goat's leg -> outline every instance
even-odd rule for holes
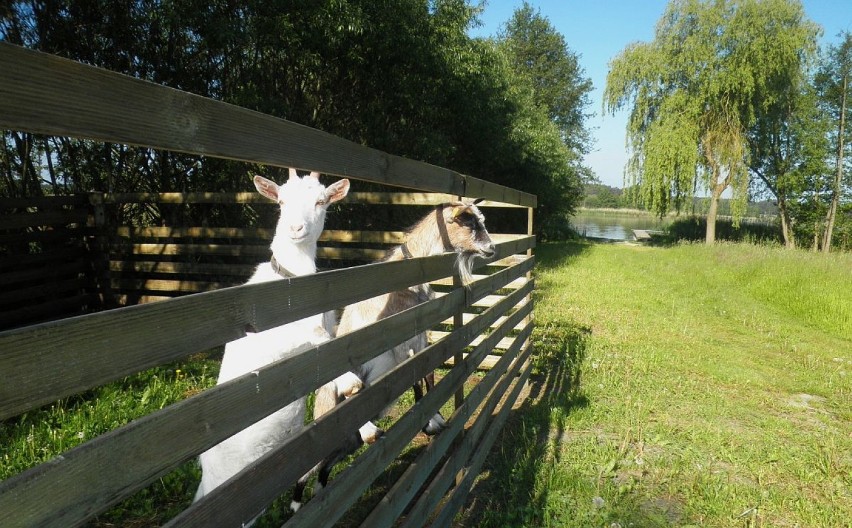
[[[298,480],[294,487],[293,494],[290,505],[291,511],[295,513],[300,509],[303,504],[303,496],[307,483],[312,475],[319,470],[319,469],[324,462],[322,462],[310,470]]]
[[[434,372],[430,372],[421,380],[415,383],[412,388],[414,392],[415,403],[424,397],[424,386],[426,392],[430,391],[434,386]],[[447,427],[446,421],[438,411],[422,429],[425,434],[432,436],[437,434]]]

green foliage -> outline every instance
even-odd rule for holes
[[[716,234],[718,240],[733,242],[744,242],[760,244],[778,244],[782,242],[779,229],[774,223],[762,222],[741,222],[738,226],[734,227],[732,219],[716,219]],[[706,233],[706,217],[684,217],[673,221],[666,229],[666,238],[672,241],[703,241]]]
[[[832,176],[828,178],[827,191],[818,198],[825,203],[828,212],[825,218],[825,225],[821,243],[822,251],[829,252],[833,242],[833,232],[838,222],[842,220],[838,215],[841,202],[848,204],[852,197],[852,178],[849,171],[850,153],[848,146],[852,143],[852,127],[849,122],[852,117],[852,63],[852,33],[847,31],[839,35],[843,39],[839,45],[828,47],[820,69],[815,77],[815,83],[819,95],[820,107],[829,117],[832,125],[828,137],[833,153]]]
[[[537,217],[543,222],[560,211],[570,211],[580,198],[579,180],[588,170],[579,164],[589,137],[583,127],[583,109],[590,86],[561,36],[547,25],[543,37],[560,46],[561,60],[524,75],[513,67],[506,47],[522,40],[513,38],[498,42],[471,38],[466,34],[478,9],[461,0],[439,0],[300,2],[245,0],[234,2],[188,2],[137,0],[84,2],[55,0],[44,2],[14,1],[0,12],[1,39],[259,111],[323,130],[391,153],[447,167],[539,195],[543,201]],[[138,148],[6,131],[0,149],[0,196],[24,196],[81,192],[251,191],[245,164]],[[154,222],[160,212],[151,210]]]
[[[630,205],[625,197],[625,193],[620,189],[600,184],[586,184],[584,187],[584,194],[583,207],[588,208],[611,208],[626,207]]]
[[[676,0],[671,2],[658,24],[654,41],[630,45],[611,62],[604,98],[607,110],[631,107],[627,133],[631,157],[627,170],[633,184],[638,184],[642,200],[651,210],[663,214],[673,205],[678,209],[699,185],[717,199],[726,188],[732,188],[736,206],[733,211],[736,223],[746,202],[748,189],[746,132],[758,114],[779,100],[794,80],[801,76],[804,57],[814,52],[817,26],[805,20],[802,6],[794,0],[726,0],[722,1]]]
[[[591,79],[585,78],[577,55],[568,48],[564,38],[540,12],[535,12],[529,3],[525,3],[514,12],[499,40],[509,56],[513,70],[533,86],[535,104],[546,110],[550,120],[556,124],[563,140],[569,148],[583,154],[589,152],[591,140],[584,126],[584,110],[589,104],[588,95],[592,88]]]

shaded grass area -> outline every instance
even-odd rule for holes
[[[820,255],[745,244],[681,245],[664,248],[609,244],[563,243],[539,246],[535,341],[541,362],[529,396],[504,430],[463,514],[456,521],[457,526],[846,526],[852,515],[852,294],[852,255]]]

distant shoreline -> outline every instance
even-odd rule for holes
[[[662,217],[649,211],[631,208],[600,208],[578,207],[574,216],[580,213],[588,213],[606,216],[622,216],[651,217],[671,220],[681,218],[706,218],[706,214],[695,214],[684,212],[678,213],[670,212]],[[777,221],[777,215],[763,215],[759,216],[745,216],[740,219],[741,223],[756,223],[771,224]],[[730,220],[733,218],[729,215],[717,215],[717,220]]]

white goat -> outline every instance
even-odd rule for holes
[[[393,249],[385,260],[392,261],[435,255],[450,251],[458,253],[457,265],[463,284],[468,285],[473,279],[472,273],[473,261],[476,257],[490,258],[494,253],[494,245],[484,225],[484,216],[474,204],[455,202],[439,205],[410,229],[403,244]],[[427,346],[427,337],[424,331],[369,361],[355,371],[357,378],[349,372],[318,388],[313,417],[318,418],[332,409],[341,398],[360,389],[359,379],[366,386]],[[402,290],[388,293],[350,305],[343,312],[337,334],[341,336],[434,298],[434,293],[428,284],[421,284]],[[313,469],[319,471],[317,489],[326,485],[331,466],[361,443],[347,436],[340,442],[345,445]],[[359,429],[360,441],[373,442],[383,433],[379,428],[369,422]],[[436,434],[446,427],[443,417],[437,412],[423,429],[428,434]],[[302,489],[307,480],[308,474],[298,483],[294,498],[295,504],[301,501]],[[414,386],[415,400],[419,400],[423,393],[418,381]],[[434,383],[434,377],[430,375],[425,378],[427,391]]]
[[[261,176],[254,176],[254,184],[261,195],[280,204],[280,215],[271,245],[272,256],[270,261],[259,265],[247,284],[254,284],[315,273],[317,241],[323,229],[327,206],[346,197],[350,184],[346,178],[326,188],[320,183],[318,172],[301,179],[292,168],[288,181],[280,186]],[[204,452],[199,457],[202,470],[202,478],[194,500],[199,499],[303,427],[306,408],[305,397],[302,397]],[[328,340],[333,322],[330,314],[319,314],[257,333],[251,333],[226,345],[218,380],[219,385],[268,364],[311,348]]]

